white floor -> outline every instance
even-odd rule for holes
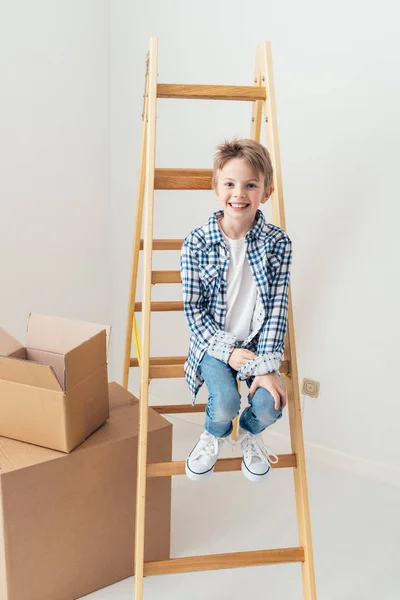
[[[307,464],[318,600],[400,600],[400,488],[313,461],[308,459]],[[203,554],[298,546],[292,469],[273,470],[268,481],[261,484],[253,484],[246,480],[240,472],[215,474],[207,481],[199,484],[191,482],[184,476],[173,478],[172,542],[171,556],[176,557]],[[233,600],[253,597],[268,600],[302,600],[301,568],[299,564],[288,564],[145,578],[144,600]],[[175,417],[171,417],[174,427],[174,459],[183,459],[201,432],[199,425],[185,422]],[[130,600],[134,598],[133,577],[87,596],[84,600]],[[224,447],[223,456],[233,456],[231,447]],[[274,449],[280,452],[289,450],[275,444]]]

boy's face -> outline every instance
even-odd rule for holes
[[[243,159],[235,158],[227,162],[223,168],[218,172],[218,181],[215,191],[218,199],[224,211],[224,217],[236,220],[243,220],[247,222],[253,222],[258,208],[267,201],[273,191],[273,187],[265,191],[265,182],[263,177],[259,174],[254,172],[248,164]]]

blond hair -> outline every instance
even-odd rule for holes
[[[265,183],[265,190],[269,189],[273,183],[273,170],[271,158],[269,152],[263,145],[256,141],[251,139],[244,139],[234,138],[233,140],[227,141],[217,146],[217,151],[214,156],[212,183],[214,189],[217,187],[218,173],[226,164],[230,160],[236,158],[243,159],[256,174],[263,176]]]

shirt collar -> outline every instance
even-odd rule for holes
[[[212,245],[217,244],[224,239],[223,238],[221,230],[218,224],[218,220],[222,217],[224,210],[219,210],[210,217],[205,227],[205,237],[207,245]],[[257,239],[263,231],[265,223],[265,219],[264,215],[260,209],[258,209],[255,216],[255,222],[252,228],[245,234],[245,239]]]

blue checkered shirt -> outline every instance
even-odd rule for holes
[[[252,331],[244,341],[240,341],[231,333],[224,330],[226,316],[227,274],[229,262],[229,252],[218,223],[223,214],[222,210],[213,214],[205,225],[194,230],[186,237],[182,246],[180,261],[185,316],[191,331],[189,350],[185,366],[185,379],[191,391],[194,405],[197,394],[204,381],[199,371],[199,363],[206,352],[227,364],[233,348],[242,347],[250,350],[258,356],[245,364],[238,373],[239,380],[271,372],[278,372],[283,359],[284,341],[287,325],[289,282],[292,257],[292,242],[286,233],[279,227],[266,222],[263,213],[258,209],[253,227],[245,236],[246,254],[257,288],[257,300],[254,313]]]

